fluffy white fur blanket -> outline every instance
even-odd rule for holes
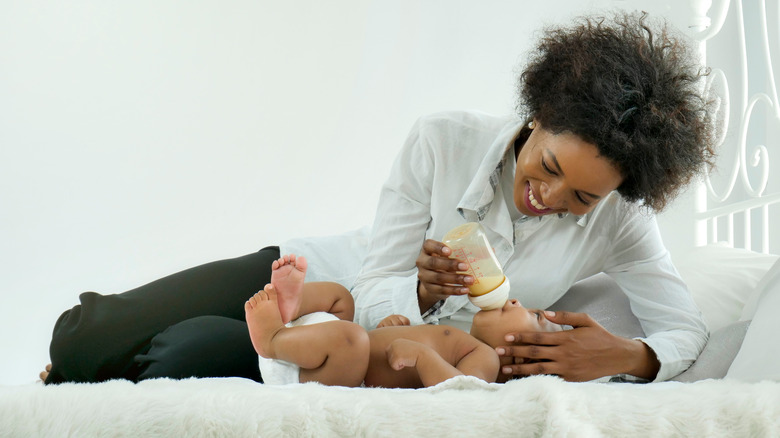
[[[724,380],[709,380],[693,383],[665,383],[645,385],[589,383],[568,383],[552,376],[538,376],[510,382],[504,385],[488,384],[471,377],[458,377],[431,388],[417,390],[346,388],[307,384],[268,386],[241,379],[150,380],[135,384],[125,381],[114,381],[98,384],[65,384],[45,387],[40,384],[0,387],[0,436],[22,437],[43,436],[158,436],[162,437],[381,436],[395,437],[428,436],[578,436],[667,436],[746,437],[780,435],[780,382],[766,382],[750,384]]]

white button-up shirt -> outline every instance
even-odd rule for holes
[[[585,216],[564,216],[520,217],[511,201],[516,163],[512,145],[522,123],[516,118],[500,118],[476,112],[446,112],[423,117],[413,127],[383,187],[365,258],[352,292],[356,300],[356,321],[369,330],[390,314],[403,314],[414,324],[445,322],[449,319],[469,323],[477,310],[465,296],[450,297],[437,312],[423,318],[418,306],[416,261],[425,239],[441,240],[448,230],[472,220],[482,224],[511,285],[510,297],[518,299],[524,307],[544,309],[560,298],[575,282],[600,272],[609,274],[627,295],[647,337],[642,339],[655,353],[661,364],[656,380],[665,380],[678,374],[689,366],[705,345],[708,335],[707,329],[685,285],[677,273],[663,244],[653,215],[625,202],[617,193],[610,194]],[[357,253],[343,255],[354,259]],[[339,255],[330,252],[331,261]]]

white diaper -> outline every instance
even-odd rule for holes
[[[299,383],[299,367],[292,363],[281,360],[264,358],[258,355],[259,361],[259,369],[264,383],[267,384],[279,385],[295,383]],[[336,316],[326,312],[316,312],[304,315],[297,319],[285,325],[288,327],[292,327],[315,324],[330,321],[339,320]]]

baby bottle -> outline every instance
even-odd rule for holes
[[[452,251],[451,258],[455,258],[465,262],[468,266],[467,271],[459,271],[459,273],[472,276],[475,280],[473,285],[469,286],[469,298],[472,303],[484,310],[490,310],[502,307],[507,301],[510,288],[509,281],[505,276],[481,225],[474,222],[471,222],[458,226],[451,230],[444,236],[443,241]]]

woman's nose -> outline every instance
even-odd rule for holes
[[[558,182],[546,183],[548,182],[542,182],[540,186],[540,193],[542,197],[541,202],[547,207],[554,209],[560,209],[565,208],[564,203],[564,189],[562,184]]]

